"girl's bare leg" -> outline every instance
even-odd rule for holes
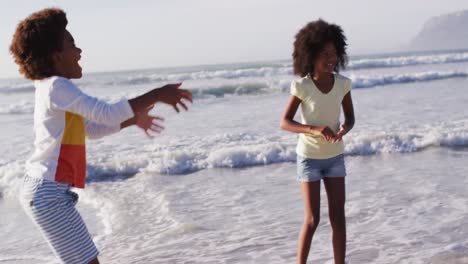
[[[346,234],[345,203],[345,177],[337,177],[333,178],[327,177],[323,179],[327,193],[329,209],[329,217],[333,232],[332,241],[333,239],[333,244],[334,256],[335,264],[345,264],[346,246]]]
[[[89,264],[99,264],[98,258],[96,256],[96,258],[89,262]]]
[[[315,182],[305,182],[301,183],[301,188],[303,196],[305,209],[305,216],[304,221],[301,232],[300,231],[298,250],[297,255],[299,264],[306,264],[311,244],[314,233],[319,223],[320,219],[320,180]]]

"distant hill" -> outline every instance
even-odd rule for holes
[[[431,18],[425,23],[422,29],[415,38],[413,38],[407,47],[408,50],[438,50],[461,49],[468,49],[468,10],[464,10]]]

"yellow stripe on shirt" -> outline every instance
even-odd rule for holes
[[[65,125],[64,134],[62,138],[62,144],[73,145],[84,145],[85,143],[85,122],[83,117],[74,113],[66,112],[65,119]]]

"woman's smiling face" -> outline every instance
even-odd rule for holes
[[[336,67],[338,58],[337,57],[337,51],[333,43],[329,42],[327,43],[326,43],[322,50],[318,55],[315,62],[314,69],[316,73],[324,73],[322,72],[332,73],[334,72]]]
[[[78,62],[81,57],[81,49],[75,46],[75,43],[73,37],[70,32],[66,29],[64,36],[63,46],[63,50],[59,52],[54,53],[53,57],[56,74],[63,77],[70,79],[78,79],[82,77],[82,69]]]

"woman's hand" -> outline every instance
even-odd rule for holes
[[[331,130],[328,126],[326,127],[319,127],[311,130],[315,130],[317,132],[328,142],[335,140],[336,136],[332,129]]]
[[[142,95],[136,97],[129,100],[128,101],[134,113],[144,112],[148,106],[155,104],[157,102],[162,102],[171,105],[178,113],[179,111],[178,105],[182,106],[186,110],[188,110],[187,105],[181,100],[184,99],[192,102],[192,94],[187,90],[179,89],[182,83],[176,84],[169,84],[159,88],[156,88]]]
[[[335,138],[333,142],[337,142],[342,141],[342,138],[348,131],[345,125],[346,124],[342,124],[340,127],[340,129],[337,133]]]
[[[188,108],[184,102],[183,103],[182,99],[185,99],[192,103],[192,94],[187,90],[182,89],[178,88],[180,87],[182,83],[177,83],[179,84],[169,84],[162,87],[158,89],[158,101],[171,105],[175,110],[176,112],[180,112],[178,107],[177,106],[179,105],[183,107],[187,112]]]
[[[156,122],[157,121],[163,121],[165,120],[161,117],[149,115],[149,111],[153,109],[154,105],[150,105],[145,111],[136,113],[134,119],[135,117],[135,125],[144,130],[145,134],[150,138],[154,138],[154,136],[150,134],[150,130],[158,134],[165,128]]]

